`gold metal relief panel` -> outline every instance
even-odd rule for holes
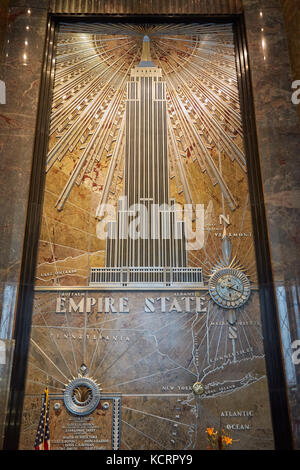
[[[107,441],[107,448],[136,449],[206,449],[206,427],[224,427],[234,440],[234,447],[239,449],[272,448],[273,443],[266,376],[253,237],[232,28],[230,24],[179,25],[87,24],[61,24],[57,38],[55,72],[42,225],[38,251],[32,331],[21,447],[26,449],[34,434],[34,401],[47,383],[52,398],[73,419],[72,411],[65,409],[64,395],[68,384],[79,377],[86,377],[100,387],[100,406],[93,411],[96,421],[103,419],[112,439]],[[129,214],[122,204],[124,195],[151,207],[154,201],[174,201],[181,208],[188,204],[203,209],[203,241],[197,246],[186,250],[185,241],[165,241],[161,235],[153,241],[117,237],[110,241],[101,239],[99,225],[103,219],[102,204],[110,204],[117,215],[106,228],[112,232],[122,226],[122,217]],[[171,209],[166,209],[172,227],[184,232],[185,225],[177,220]],[[57,441],[62,442],[60,422],[52,412],[52,430],[60,429]],[[102,406],[105,400],[110,404],[107,412]]]

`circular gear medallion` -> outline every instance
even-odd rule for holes
[[[216,304],[223,308],[231,309],[240,307],[246,303],[250,296],[251,291],[250,282],[246,275],[242,272],[236,269],[229,268],[225,268],[219,270],[212,275],[209,281],[209,290],[211,297]]]
[[[88,378],[83,377],[72,380],[67,386],[64,393],[64,401],[65,405],[69,412],[75,415],[83,416],[87,415],[91,413],[95,410],[99,403],[100,399],[100,391],[98,385],[93,380]]]

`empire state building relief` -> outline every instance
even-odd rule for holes
[[[135,286],[152,282],[163,285],[189,283],[199,286],[222,251],[220,242],[225,230],[233,245],[246,246],[239,252],[253,258],[251,218],[243,216],[249,209],[246,168],[232,33],[229,25],[171,25],[136,26],[134,25],[91,25],[87,30],[82,26],[61,25],[57,49],[45,194],[45,205],[36,283],[41,286],[80,285]]]
[[[36,414],[45,385],[49,390],[50,433],[54,449],[195,449],[207,447],[207,429],[224,429],[235,448],[244,449],[273,448],[273,439],[261,320],[261,311],[252,222],[233,30],[232,24],[194,23],[189,24],[89,23],[60,23],[56,37],[55,58],[43,207],[38,250],[26,388],[20,449],[28,449],[34,441]]]
[[[153,64],[150,53],[150,38],[144,35],[141,61],[130,71],[130,80],[127,84],[125,111],[125,171],[124,194],[118,201],[118,209],[117,220],[109,223],[108,228],[109,237],[106,247],[106,268],[92,268],[90,285],[103,286],[127,286],[144,288],[150,285],[169,286],[189,284],[189,287],[203,285],[201,268],[187,267],[187,256],[184,223],[177,220],[175,200],[169,197],[169,170],[166,84],[162,77],[162,70]],[[136,237],[134,221],[139,213],[139,237]],[[104,213],[101,203],[96,215]]]

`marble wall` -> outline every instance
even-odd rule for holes
[[[243,0],[244,7],[254,100],[257,130],[271,253],[277,298],[278,312],[282,328],[282,344],[285,358],[287,380],[293,420],[296,447],[300,448],[300,409],[299,405],[300,365],[293,365],[291,343],[300,337],[299,302],[299,264],[296,259],[299,252],[299,219],[300,197],[298,185],[300,168],[297,162],[300,145],[300,137],[296,106],[291,103],[291,83],[290,62],[280,0]],[[48,5],[48,0],[11,0],[6,34],[0,70],[0,80],[5,81],[7,90],[7,103],[0,106],[0,183],[1,198],[5,203],[1,204],[0,267],[0,295],[1,310],[0,331],[1,347],[5,347],[7,356],[4,362],[9,365],[13,344],[13,327],[22,252],[34,142],[40,80],[44,50]],[[3,410],[6,402],[6,394],[10,368],[2,364],[0,393],[2,397],[0,416],[4,416]]]
[[[9,0],[2,0],[0,7],[0,51],[2,51],[6,29],[7,22],[8,18],[8,14]]]
[[[23,241],[28,200],[29,184],[33,153],[39,88],[45,37],[48,5],[48,1],[26,1],[12,0],[10,5],[2,54],[0,80],[4,81],[6,86],[6,105],[0,105],[0,169],[1,179],[0,190],[2,203],[1,208],[0,265],[0,295],[1,309],[0,332],[1,345],[5,350],[5,357],[0,365],[1,369],[0,396],[0,424],[2,432],[5,414],[4,410],[7,397],[6,391],[9,378],[9,365],[14,344],[13,339],[13,326]]]
[[[272,262],[281,332],[282,348],[284,353],[287,381],[294,429],[295,445],[300,449],[300,365],[293,364],[291,344],[300,337],[299,298],[299,277],[300,267],[298,262],[299,248],[300,171],[299,160],[300,137],[296,106],[291,101],[292,90],[291,86],[292,80],[286,36],[280,0],[261,1],[255,0],[244,0],[244,7],[252,81],[254,92],[254,100],[260,159]]]
[[[289,50],[291,63],[293,80],[300,80],[300,36],[299,32],[300,26],[300,3],[296,0],[282,0],[283,12],[284,20]],[[300,104],[298,104],[298,114],[300,120]]]

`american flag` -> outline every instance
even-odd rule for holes
[[[49,418],[49,404],[50,406],[48,395],[48,389],[46,389],[43,399],[43,403],[38,427],[34,447],[35,450],[50,450],[50,441]]]

